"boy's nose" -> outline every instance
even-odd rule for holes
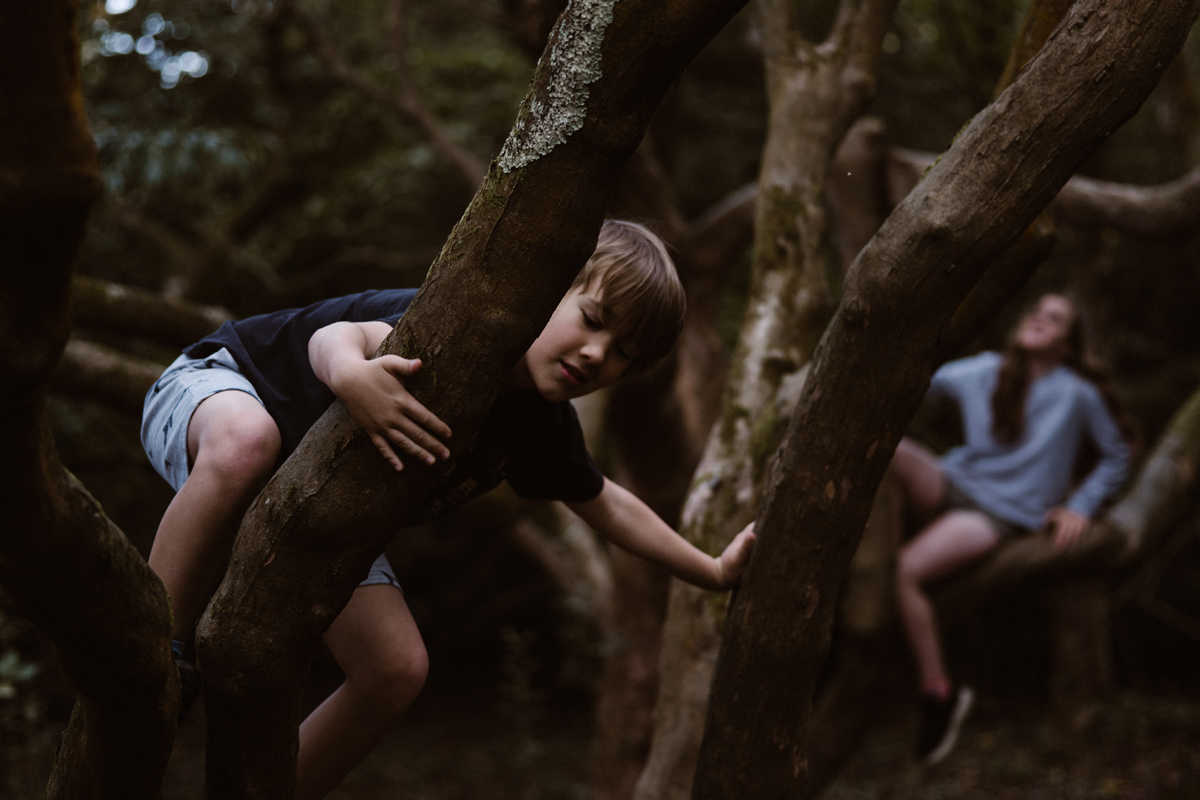
[[[610,342],[604,337],[597,336],[588,340],[581,349],[581,353],[591,362],[602,362],[606,357]]]

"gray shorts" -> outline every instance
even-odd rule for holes
[[[142,444],[153,467],[178,492],[188,477],[190,467],[187,448],[187,432],[191,417],[201,402],[219,392],[232,390],[244,392],[262,402],[250,381],[242,374],[229,351],[223,348],[208,356],[196,360],[183,354],[171,364],[148,392],[145,398],[141,431]],[[394,572],[385,556],[381,554],[372,565],[367,578],[360,585],[388,584],[400,588]]]

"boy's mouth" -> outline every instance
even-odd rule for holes
[[[563,373],[573,385],[579,385],[585,382],[586,376],[582,371],[565,361],[559,361]]]

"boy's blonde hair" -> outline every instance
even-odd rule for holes
[[[600,301],[605,324],[613,326],[618,337],[626,338],[635,343],[640,351],[629,367],[629,374],[648,371],[671,350],[681,330],[686,309],[685,294],[674,264],[662,240],[645,225],[628,221],[605,220],[595,250],[571,287],[586,290],[593,280],[599,280],[601,288]]]

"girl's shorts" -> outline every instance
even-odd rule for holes
[[[232,390],[244,392],[262,402],[250,381],[240,372],[236,362],[227,349],[223,348],[204,358],[191,358],[183,354],[171,364],[148,392],[145,398],[141,431],[142,444],[153,467],[177,492],[188,477],[190,468],[187,449],[187,431],[191,417],[201,402],[219,392]],[[367,578],[360,585],[387,584],[400,588],[394,572],[385,556],[381,554],[372,565]]]
[[[1028,533],[1029,529],[1001,518],[984,509],[949,480],[944,479],[945,487],[941,508],[937,513],[937,516],[952,510],[961,510],[976,511],[984,515],[997,530],[1002,540],[1022,535]]]

